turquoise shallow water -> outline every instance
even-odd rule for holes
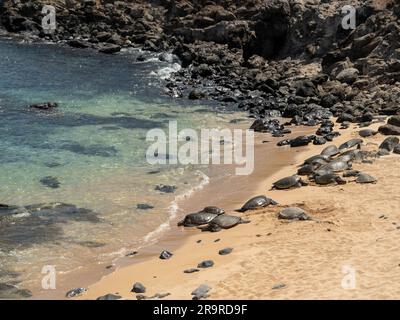
[[[21,206],[42,203],[67,203],[89,210],[81,216],[58,215],[51,211],[39,216],[22,217],[13,221],[0,221],[0,297],[18,297],[15,288],[29,288],[35,291],[40,289],[41,270],[44,265],[55,265],[63,275],[90,263],[106,262],[124,253],[124,249],[140,246],[149,234],[167,221],[174,209],[171,204],[177,196],[206,183],[203,175],[208,169],[203,166],[151,166],[146,162],[145,152],[149,144],[145,139],[148,130],[154,128],[167,128],[168,120],[177,120],[179,128],[216,128],[226,126],[236,114],[217,112],[213,106],[203,106],[183,100],[175,101],[163,95],[162,80],[157,77],[156,72],[172,66],[152,58],[150,62],[136,63],[133,55],[128,53],[115,56],[102,55],[86,50],[71,49],[49,44],[21,44],[9,41],[0,41],[0,203]],[[32,110],[28,105],[52,100],[60,104],[57,109],[49,111]],[[162,194],[153,188],[160,183],[174,185],[178,188],[176,194]],[[57,178],[61,185],[53,190],[39,181],[48,176]],[[136,208],[137,203],[150,203],[155,209],[141,211]]]

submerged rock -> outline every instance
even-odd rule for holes
[[[2,204],[0,206],[0,222],[1,226],[0,239],[0,243],[2,243],[2,250],[13,250],[17,244],[20,249],[40,243],[57,240],[63,238],[63,226],[70,221],[88,222],[97,223],[101,221],[98,217],[96,213],[88,209],[78,207],[72,204],[58,203],[44,203],[42,204],[36,204],[21,206],[17,206]]]
[[[48,176],[41,179],[40,178],[40,182],[44,185],[50,188],[51,188],[55,189],[60,187],[61,183],[59,181],[57,177]]]
[[[55,102],[44,102],[46,103],[41,103],[29,105],[30,109],[31,108],[42,110],[47,110],[54,109],[58,107],[58,104]]]
[[[98,51],[102,53],[109,54],[117,53],[117,52],[121,51],[121,47],[119,45],[113,44],[108,44],[100,47]]]
[[[155,188],[155,190],[165,193],[174,193],[177,189],[177,187],[175,186],[159,184]]]
[[[137,209],[143,210],[147,210],[152,209],[155,207],[149,204],[143,203],[141,203],[136,205]]]
[[[13,299],[28,298],[32,297],[32,294],[30,290],[24,289],[19,288],[17,285],[9,283],[0,282],[0,299]]]

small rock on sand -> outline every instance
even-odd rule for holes
[[[194,297],[191,299],[195,300],[199,300],[203,298],[207,298],[209,296],[208,293],[211,289],[212,288],[205,284],[203,284],[201,285],[190,294]]]
[[[143,210],[147,210],[155,208],[153,207],[155,206],[148,204],[144,203],[140,203],[136,205],[137,209]]]
[[[280,289],[286,287],[286,285],[281,283],[275,285],[271,288],[275,290],[277,289]]]
[[[70,298],[75,297],[81,295],[87,291],[87,290],[88,289],[80,287],[82,288],[76,288],[71,290],[66,293],[66,297]]]
[[[213,266],[214,264],[215,263],[211,260],[206,260],[201,262],[200,262],[197,267],[200,268],[208,268]]]
[[[174,255],[172,253],[166,250],[165,250],[163,251],[162,251],[159,257],[161,259],[165,260],[170,258]]]
[[[219,255],[225,255],[230,254],[233,250],[233,248],[225,248],[220,250],[219,251]]]
[[[98,297],[96,300],[118,300],[122,298],[121,296],[113,294],[106,294],[106,295]]]
[[[138,293],[145,293],[146,291],[146,289],[143,284],[142,284],[138,282],[136,282],[133,286],[133,287],[131,291],[131,292]]]
[[[196,268],[189,268],[191,269],[187,269],[182,272],[187,273],[189,273],[187,274],[193,273],[201,271],[200,270]]]

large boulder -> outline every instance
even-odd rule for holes
[[[351,84],[355,82],[357,80],[359,72],[358,69],[352,68],[347,68],[349,69],[345,69],[339,73],[336,77],[337,80],[344,83]]]

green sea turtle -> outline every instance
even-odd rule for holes
[[[355,138],[348,141],[339,146],[339,150],[347,149],[351,148],[355,146],[358,146],[364,142],[362,141],[364,140]]]
[[[391,136],[393,137],[388,137],[383,141],[379,147],[379,149],[383,149],[388,151],[391,152],[393,151],[396,146],[400,143],[400,141],[398,137],[395,137]]]
[[[265,197],[267,196],[260,195],[262,196],[257,196],[252,198],[245,203],[241,208],[242,209],[236,210],[239,212],[245,212],[249,210],[252,210],[268,206],[269,205],[274,205],[278,204],[277,202],[272,199]]]
[[[208,223],[218,216],[218,214],[200,211],[200,212],[195,213],[191,213],[187,215],[186,215],[184,219],[178,222],[178,226],[192,227],[197,226],[204,225]]]
[[[327,168],[331,168],[333,172],[338,172],[346,170],[352,167],[351,166],[348,162],[343,161],[339,159],[338,159],[334,161],[333,161],[326,165]]]
[[[373,177],[369,175],[364,173],[360,173],[357,178],[356,181],[358,183],[364,184],[367,183],[375,183],[377,182],[376,178]]]
[[[315,159],[311,164],[317,167],[320,166],[321,166],[325,165],[329,163],[330,162],[323,159],[319,158],[320,159]]]
[[[278,217],[279,219],[294,220],[311,220],[311,219],[303,209],[296,207],[289,207],[283,209],[278,213]]]
[[[332,172],[333,173],[329,173],[322,175],[315,175],[314,178],[315,183],[319,184],[320,185],[325,185],[330,184],[335,182],[336,180],[337,175]]]
[[[218,207],[214,206],[208,206],[199,212],[187,214],[184,219],[178,222],[178,226],[192,227],[206,224],[219,215],[221,215],[225,213],[226,212],[222,209]]]
[[[321,155],[327,156],[330,157],[334,156],[340,153],[339,149],[334,145],[330,145],[322,150]]]
[[[370,137],[376,135],[378,132],[374,130],[370,129],[364,129],[359,131],[359,135],[364,138],[366,137]]]
[[[327,185],[333,183],[341,184],[345,184],[347,182],[340,177],[332,172],[333,173],[329,173],[322,175],[316,175],[314,176],[314,180],[317,184],[322,185]]]
[[[211,221],[207,226],[201,227],[200,227],[202,231],[206,231],[217,232],[221,230],[222,229],[229,229],[239,224],[244,223],[249,223],[249,221],[245,220],[244,220],[240,217],[229,215],[224,214],[218,216]]]
[[[223,214],[225,213],[224,209],[214,206],[208,206],[204,208],[201,212],[216,214],[218,215]]]
[[[343,173],[343,177],[357,177],[360,173],[360,171],[356,170],[349,170]]]
[[[326,155],[316,155],[306,159],[303,164],[305,165],[306,164],[311,164],[317,160],[321,160],[321,159],[327,162],[329,162],[331,158],[330,156]]]
[[[351,161],[356,157],[359,152],[354,152],[360,150],[351,150],[352,152],[345,153],[339,156],[332,161],[334,161],[339,162],[337,161],[347,162]]]
[[[320,166],[318,166],[309,164],[301,166],[296,173],[301,176],[307,176],[313,173],[316,168]]]
[[[390,151],[386,149],[379,149],[376,154],[376,155],[380,157],[390,155]]]
[[[306,183],[302,180],[300,176],[296,175],[294,175],[292,176],[286,177],[279,180],[273,183],[273,189],[283,190],[284,189],[288,189],[296,187],[300,187],[306,185]]]

